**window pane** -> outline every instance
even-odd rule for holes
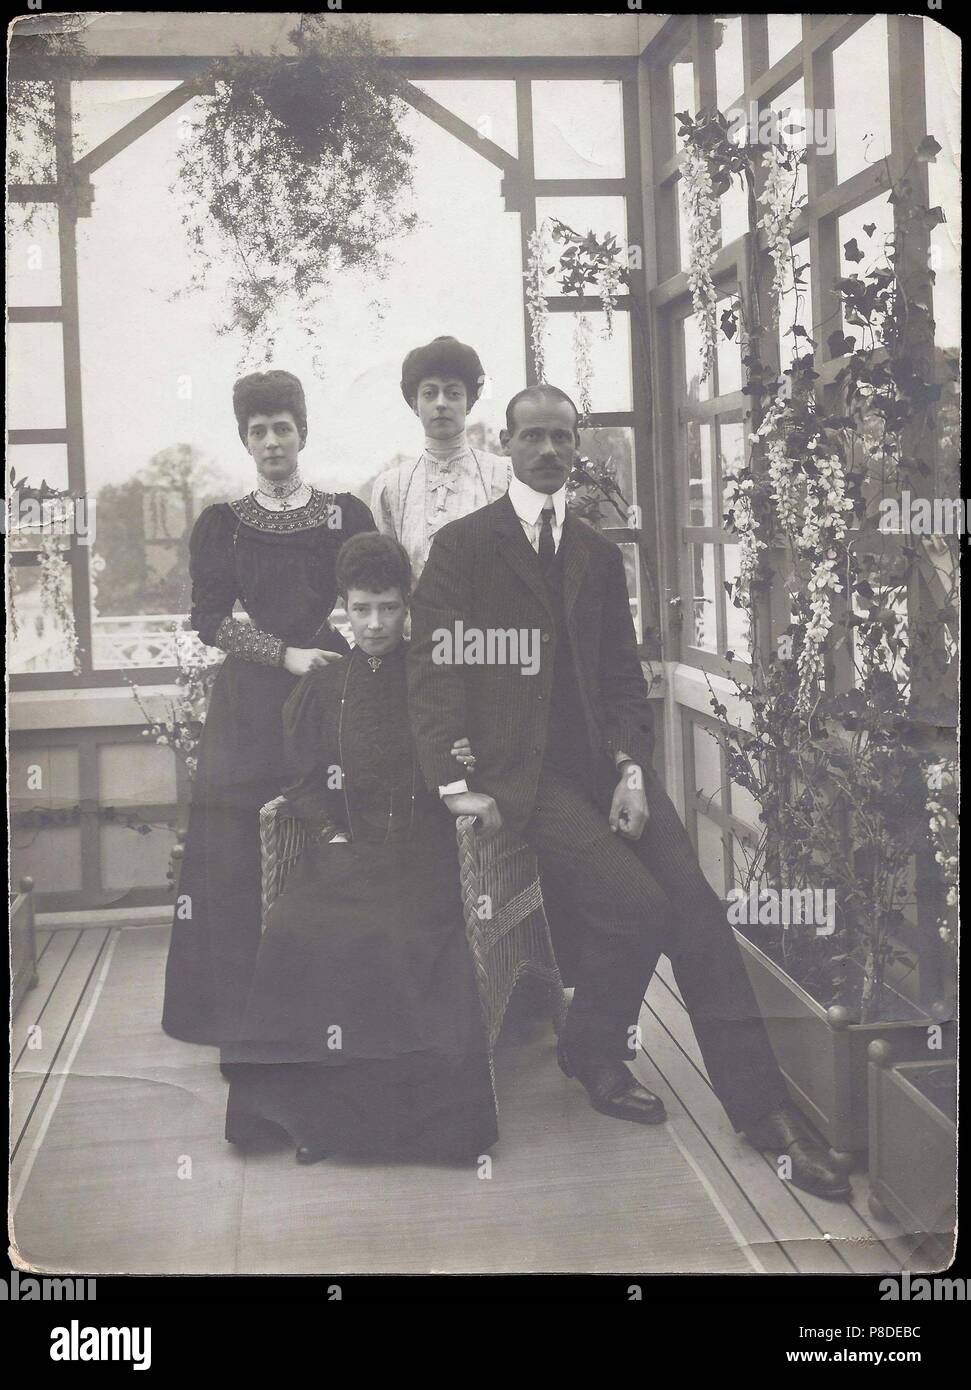
[[[834,51],[833,57],[836,133],[836,157],[838,180],[842,182],[866,167],[876,165],[890,153],[890,114],[887,15],[875,15]]]
[[[701,868],[715,892],[722,896],[725,892],[725,876],[723,834],[720,826],[703,815],[699,813],[696,820],[698,844],[698,855]]]
[[[723,16],[715,19],[716,100],[720,110],[727,115],[728,104],[736,101],[743,95],[744,87],[742,36],[742,22],[740,16]]]
[[[680,181],[675,185],[676,196],[675,200],[675,214],[677,219],[678,237],[679,269],[683,270],[689,267],[691,259],[688,216],[683,203]]]
[[[625,501],[632,506],[637,503],[633,463],[634,449],[634,431],[628,427],[600,426],[580,431],[580,456],[587,460],[596,476],[603,472],[614,480],[624,500],[616,496],[616,505],[597,493],[592,487],[583,488],[579,496],[588,504],[580,514],[597,526],[618,527],[628,525],[627,517],[623,514]]]
[[[7,328],[8,368],[8,429],[59,429],[65,427],[63,337],[61,324],[37,323],[10,323]]]
[[[535,175],[539,178],[621,178],[625,172],[621,83],[617,81],[562,81],[534,81],[531,85],[532,92]]]
[[[710,399],[711,393],[711,384],[710,377],[702,382],[700,377],[702,355],[701,344],[701,332],[694,315],[689,315],[682,320],[683,326],[684,360],[685,388],[688,400],[703,401]]]
[[[41,570],[38,565],[18,566],[9,569],[10,587],[8,621],[8,657],[11,672],[24,673],[72,671],[74,660],[64,627],[41,596]]]
[[[769,63],[770,68],[802,41],[802,24],[800,14],[777,14],[767,14]]]
[[[11,82],[8,88],[8,177],[12,183],[50,183],[56,179],[55,169],[53,83]]]
[[[745,886],[748,881],[750,868],[754,861],[757,851],[758,835],[753,835],[752,839],[734,834],[729,835],[732,855],[731,874],[732,886]]]
[[[420,80],[413,83],[452,112],[474,127],[481,137],[491,141],[515,156],[519,154],[515,81],[490,80]]]
[[[719,395],[724,395],[740,390],[742,383],[742,372],[741,353],[738,334],[733,338],[727,338],[721,330],[720,323],[721,312],[728,307],[737,294],[734,288],[730,294],[720,299],[717,306],[717,318],[719,322],[716,342],[717,388]]]
[[[783,274],[783,290],[779,307],[778,337],[781,368],[785,370],[796,356],[804,356],[812,350],[805,337],[793,335],[793,326],[802,327],[810,337],[814,337],[811,270],[808,264],[809,242],[807,238],[793,247],[796,267],[805,266],[795,283],[792,260],[785,262]]]
[[[697,421],[688,421],[685,426],[688,473],[688,495],[687,524],[693,526],[709,526],[713,524],[713,487],[711,445],[711,425]]]
[[[692,790],[703,799],[703,804],[722,807],[721,779],[722,775],[722,759],[719,744],[704,725],[691,721],[694,757],[694,772],[695,778]]]
[[[67,449],[65,444],[17,444],[8,446],[7,461],[8,471],[13,468],[18,486],[29,484],[34,487],[39,487],[45,482],[53,489],[65,490],[68,485]]]
[[[804,151],[807,145],[809,116],[805,108],[804,82],[801,78],[768,104],[779,117],[780,134],[787,144],[796,149]],[[806,198],[808,190],[808,176],[804,161],[799,166],[796,176],[795,196],[797,203]]]
[[[611,234],[622,250],[617,260],[623,269],[627,264],[626,248],[627,244],[626,199],[621,196],[599,197],[551,198],[536,199],[536,213],[537,225],[541,225],[545,219],[557,219],[582,237],[592,233],[602,242]],[[547,295],[563,294],[558,271],[546,277],[544,290]],[[550,238],[553,253],[552,264],[557,262],[565,247],[565,243],[555,241]],[[586,293],[596,294],[595,287],[588,286]],[[621,292],[626,295],[626,287]]]
[[[840,276],[864,278],[869,271],[886,264],[888,254],[892,254],[893,240],[893,209],[884,193],[839,218],[838,231],[840,250]],[[867,329],[847,321],[844,309],[844,332],[854,340],[857,347],[871,346]],[[863,259],[855,259],[861,252]],[[875,229],[871,232],[867,231],[868,226]]]
[[[60,305],[60,271],[56,211],[52,204],[10,204],[8,210],[7,288],[9,305],[34,307]]]
[[[579,316],[572,313],[554,313],[549,316],[546,349],[546,380],[566,391],[579,406],[581,393],[577,377],[577,365],[574,341],[576,317],[580,317],[590,322],[591,397],[593,411],[598,412],[630,411],[631,405],[630,325],[627,311],[615,314],[612,337],[605,338],[605,316],[600,312],[586,312]]]
[[[93,81],[88,79],[71,83],[71,97],[74,116],[74,143],[75,157],[80,158],[144,112],[168,92],[175,90],[179,83],[173,80],[163,81]],[[184,109],[178,116],[185,116]]]
[[[718,428],[719,450],[719,467],[722,486],[727,475],[734,475],[744,467],[746,442],[745,425],[741,422],[720,422]]]
[[[730,189],[720,198],[721,222],[721,245],[726,246],[748,231],[748,205],[747,192],[733,179]]]
[[[690,645],[712,652],[717,651],[715,607],[715,546],[709,543],[694,543],[689,546],[692,586],[691,610],[688,619],[688,630],[687,639]]]
[[[739,546],[735,544],[726,544],[723,548],[724,575],[725,583],[734,585],[730,595],[725,589],[726,651],[732,651],[738,660],[747,661],[750,655],[749,640],[749,610],[736,607],[733,601],[735,594],[734,584],[739,575]]]
[[[14,486],[9,498],[9,542],[11,551],[37,551],[44,534],[56,534],[60,548],[69,548],[70,532],[76,522],[89,527],[95,519],[88,512],[78,512],[72,499],[44,498],[42,494],[50,490],[65,491],[68,485],[67,452],[65,445],[9,445],[6,464],[14,476]]]
[[[640,556],[639,546],[634,542],[622,542],[619,547],[623,556],[632,618],[638,643],[643,642],[644,618],[642,606]]]
[[[936,275],[933,296],[936,343],[947,351],[956,353],[960,343],[960,254],[962,217],[960,180],[961,122],[960,92],[961,88],[960,39],[935,22],[924,20],[924,41],[926,109],[926,130],[943,146],[935,161],[927,165],[930,206],[941,206],[947,220],[931,229],[931,263]]]
[[[759,801],[746,789],[734,782],[730,783],[731,810],[733,815],[747,824],[758,830],[761,825],[759,818],[761,808]]]
[[[697,114],[696,109],[694,86],[694,69],[690,51],[690,46],[686,44],[681,53],[673,61],[671,70],[673,113],[688,112],[692,117]],[[673,131],[676,150],[681,150],[683,143],[679,131],[680,127],[675,115],[673,119]]]

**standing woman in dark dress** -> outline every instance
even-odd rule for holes
[[[291,812],[304,821],[309,840],[269,913],[245,1018],[245,1042],[225,1051],[232,1060],[225,1137],[240,1145],[280,1130],[289,1135],[303,1164],[327,1157],[472,1162],[497,1140],[496,1116],[482,1011],[464,925],[454,825],[438,795],[426,788],[417,766],[408,710],[403,631],[410,580],[409,557],[397,540],[384,536],[355,536],[337,559],[339,584],[357,645],[349,657],[305,677],[283,710],[289,762],[302,775],[286,793]],[[451,752],[468,767],[471,756],[458,742]]]
[[[301,381],[288,372],[277,370],[245,376],[234,385],[233,402],[240,438],[257,466],[256,488],[238,501],[208,506],[197,519],[190,541],[191,623],[203,642],[228,653],[214,682],[200,745],[166,972],[162,1026],[169,1035],[189,1042],[220,1045],[236,1039],[261,933],[259,809],[279,792],[285,780],[281,709],[299,678],[348,652],[347,642],[327,621],[336,600],[335,562],[340,545],[354,533],[376,529],[369,508],[350,493],[326,494],[301,480],[297,460],[307,438],[306,406]],[[243,624],[232,615],[237,599],[251,621]]]

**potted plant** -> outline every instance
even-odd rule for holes
[[[882,1221],[894,1217],[907,1233],[927,1236],[921,1251],[937,1266],[946,1268],[953,1250],[956,1216],[957,1153],[956,1144],[956,1110],[957,1088],[956,1060],[925,1060],[893,1065],[893,1050],[883,1041],[874,1041],[869,1048],[869,1205],[873,1215]]]
[[[908,909],[915,905],[914,864],[924,899],[952,903],[947,874],[956,871],[956,855],[935,853],[927,809],[956,726],[955,664],[947,650],[954,633],[956,582],[919,625],[906,622],[906,599],[927,559],[919,542],[888,539],[883,503],[922,479],[941,389],[935,379],[928,272],[916,283],[908,240],[942,220],[940,210],[920,206],[906,177],[886,181],[895,210],[895,234],[863,271],[842,277],[835,286],[851,336],[838,329],[827,338],[831,356],[843,361],[830,391],[818,385],[812,334],[800,323],[803,275],[790,239],[798,208],[796,176],[802,156],[778,135],[765,147],[739,144],[718,111],[679,116],[684,143],[683,194],[689,221],[693,308],[702,325],[702,376],[710,370],[719,331],[742,344],[752,448],[746,463],[725,481],[725,525],[739,537],[739,578],[726,588],[748,618],[751,680],[729,679],[746,717],[732,725],[725,703],[710,691],[730,777],[759,804],[760,829],[739,872],[738,935],[763,1015],[794,1099],[846,1162],[867,1144],[867,1044],[884,1038],[894,1059],[927,1060],[929,1042],[954,1047],[947,1002],[937,999],[923,1010],[898,987],[915,962],[900,940]],[[744,292],[717,318],[712,272],[718,197],[734,177],[748,190],[751,224],[764,232],[764,252],[753,246]],[[762,357],[765,328],[776,323],[787,267],[796,303],[791,364],[783,370]],[[832,895],[833,911],[825,921],[788,921],[771,905],[805,890]],[[956,577],[956,538],[937,537],[952,560],[948,572]],[[939,146],[928,136],[913,159],[932,160]],[[854,239],[843,248],[849,262],[867,259]],[[770,623],[772,609],[788,614],[788,623]],[[837,661],[842,664],[841,688],[832,679]]]

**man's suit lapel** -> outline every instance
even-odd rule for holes
[[[507,493],[492,504],[494,529],[497,536],[499,550],[504,559],[553,616],[549,597],[536,554],[533,550]]]
[[[588,562],[585,542],[582,531],[575,518],[567,511],[565,516],[561,543],[563,566],[564,605],[566,614],[568,619],[588,569]]]
[[[492,505],[495,530],[498,536],[501,553],[522,580],[544,604],[552,616],[552,607],[536,554],[533,550],[507,493]],[[567,510],[561,539],[565,613],[569,616],[588,570],[588,560],[582,530]]]

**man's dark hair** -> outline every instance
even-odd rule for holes
[[[481,361],[473,348],[449,336],[442,336],[425,345],[414,349],[407,354],[402,365],[401,391],[409,406],[414,408],[421,381],[432,377],[455,378],[462,381],[466,389],[468,410],[476,402],[483,388],[485,376]]]
[[[307,414],[304,392],[300,380],[290,372],[275,369],[245,376],[236,381],[233,390],[233,407],[241,440],[245,445],[250,418],[255,415],[271,415],[287,411],[292,415],[302,442],[307,438]]]
[[[400,590],[405,602],[409,598],[412,582],[412,570],[408,553],[400,543],[392,537],[376,532],[361,532],[352,537],[341,546],[336,559],[336,580],[339,594],[345,601],[351,588],[377,593],[396,587]]]
[[[570,405],[574,412],[576,422],[575,429],[579,428],[580,414],[573,400],[561,389],[545,382],[526,388],[513,395],[506,408],[506,428],[510,434],[515,433],[515,409],[518,404],[525,399],[550,399],[564,401]]]

